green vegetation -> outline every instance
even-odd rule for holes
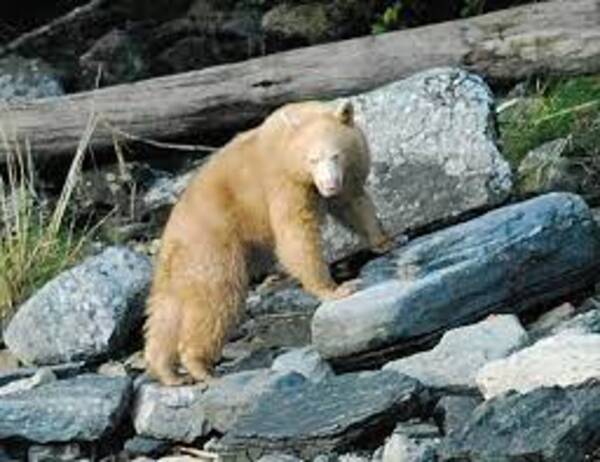
[[[76,232],[73,220],[68,218],[67,208],[75,185],[80,174],[83,157],[96,122],[91,119],[73,161],[60,197],[51,211],[42,204],[35,189],[35,176],[32,158],[28,145],[18,141],[16,136],[9,137],[5,131],[0,128],[0,140],[7,153],[6,179],[0,178],[0,326],[13,314],[16,307],[42,285],[79,259],[83,254],[94,228],[84,232]]]
[[[521,101],[501,112],[499,119],[500,137],[505,155],[513,167],[517,167],[528,152],[546,142],[565,137],[569,137],[568,156],[600,158],[600,76],[586,76],[568,79],[539,81],[532,84],[529,90],[530,95]]]

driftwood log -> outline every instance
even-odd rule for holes
[[[101,119],[91,140],[96,153],[113,146],[116,129],[138,137],[165,140],[185,139],[214,140],[214,133],[229,133],[249,127],[274,108],[286,102],[311,98],[329,98],[361,92],[433,66],[456,65],[471,69],[493,80],[517,79],[541,73],[562,74],[600,72],[600,8],[598,0],[557,0],[505,10],[477,17],[375,36],[371,36],[290,51],[236,63],[57,98],[36,101],[23,105],[13,105],[0,111],[0,127],[9,132],[16,131],[21,139],[28,138],[34,156],[43,159],[73,155],[92,111]],[[0,163],[6,160],[6,147],[0,143]]]

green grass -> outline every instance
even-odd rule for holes
[[[0,140],[6,153],[6,177],[0,179],[0,327],[8,320],[22,302],[48,281],[80,259],[83,255],[90,237],[95,228],[84,231],[75,231],[74,223],[68,216],[67,210],[74,187],[80,175],[82,161],[96,123],[95,119],[91,119],[81,140],[59,199],[52,208],[43,205],[36,194],[34,168],[31,153],[27,144],[19,142],[15,134],[8,136],[6,130],[0,129]]]
[[[568,155],[577,156],[600,156],[600,76],[586,76],[560,80],[537,81],[530,89],[531,95],[523,103],[519,103],[503,111],[499,117],[500,139],[503,151],[512,166],[516,168],[528,152],[546,142],[563,137],[570,137]]]

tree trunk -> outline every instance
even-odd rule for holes
[[[96,152],[112,147],[115,128],[135,136],[162,140],[193,139],[199,142],[214,140],[216,133],[229,134],[253,125],[274,108],[287,102],[312,98],[327,99],[365,91],[424,69],[436,66],[463,66],[494,80],[513,80],[536,74],[563,74],[600,72],[600,8],[597,0],[556,0],[497,12],[477,17],[375,36],[371,36],[290,51],[241,62],[62,97],[36,101],[23,105],[13,105],[0,112],[0,127],[16,131],[21,139],[28,138],[34,157],[47,159],[59,156],[73,156],[92,110],[101,120],[91,141]],[[6,160],[6,147],[0,144],[0,163]]]

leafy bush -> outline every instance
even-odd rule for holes
[[[600,157],[600,76],[584,76],[569,79],[538,81],[532,84],[528,98],[515,100],[515,104],[501,113],[499,119],[500,135],[504,153],[515,168],[529,151],[544,143],[558,138],[569,137],[569,153],[573,156],[588,156]]]

